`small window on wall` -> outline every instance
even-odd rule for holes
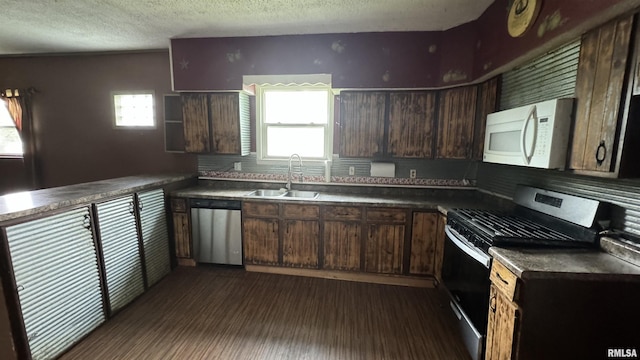
[[[0,100],[0,157],[22,157],[23,153],[23,147],[19,132],[10,114],[5,101]]]
[[[155,115],[154,96],[153,92],[146,91],[144,92],[121,92],[113,93],[114,117],[114,124],[116,128],[155,128]]]

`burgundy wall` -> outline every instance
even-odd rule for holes
[[[435,88],[464,84],[502,72],[507,64],[516,65],[527,56],[535,56],[579,36],[583,32],[637,6],[637,0],[544,0],[538,17],[532,28],[520,38],[512,38],[508,35],[506,21],[509,0],[496,0],[478,20],[445,31],[303,35],[229,38],[192,38],[171,40],[174,80],[174,88],[178,91],[226,90],[242,90],[242,75],[263,75],[325,73],[332,74],[333,86],[337,88]]]
[[[474,77],[478,78],[516,60],[521,57],[533,57],[550,50],[579,36],[583,33],[610,19],[615,16],[626,12],[638,6],[638,1],[622,0],[540,0],[542,5],[537,19],[529,30],[522,37],[512,38],[507,32],[508,0],[496,0],[476,22],[477,40],[474,63]]]
[[[175,90],[242,90],[242,75],[314,74],[321,73],[332,74],[333,86],[337,88],[371,88],[430,87],[437,79],[441,59],[439,53],[441,32],[398,32],[394,33],[365,33],[223,38],[171,39]],[[430,52],[431,45],[435,46],[435,52]]]
[[[172,172],[193,172],[197,170],[196,157],[192,155],[164,153],[164,139],[162,95],[171,92],[169,57],[168,52],[147,52],[122,54],[0,58],[0,87],[13,88],[34,87],[37,91],[33,98],[34,124],[41,187],[51,187],[123,176]],[[154,90],[156,102],[156,128],[151,130],[114,129],[111,91]],[[4,162],[0,162],[0,173],[4,175],[9,169]]]

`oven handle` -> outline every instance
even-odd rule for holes
[[[489,268],[491,263],[491,257],[483,252],[480,251],[466,240],[462,239],[460,235],[448,225],[445,228],[445,232],[447,236],[458,248],[471,257],[477,261],[482,264],[487,268]]]

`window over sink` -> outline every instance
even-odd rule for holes
[[[331,159],[333,143],[333,95],[330,83],[323,74],[314,79],[314,75],[305,75],[293,76],[289,75],[280,77],[276,76],[262,77],[263,81],[256,81],[256,107],[257,129],[256,144],[257,158],[259,162],[266,162],[287,160],[291,154],[299,154],[305,161],[314,160],[322,161]],[[313,79],[325,81],[308,81]]]

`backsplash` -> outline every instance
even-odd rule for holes
[[[445,186],[462,187],[475,186],[477,163],[473,161],[453,160],[394,159],[396,177],[369,177],[371,159],[340,159],[335,155],[331,165],[331,183],[374,185],[414,186]],[[255,152],[247,156],[211,155],[198,155],[198,168],[200,176],[206,178],[237,179],[282,182],[287,182],[288,165],[267,165],[257,164]],[[316,166],[305,164],[303,158],[303,182],[325,182],[323,165]],[[235,162],[241,162],[242,171],[234,171]],[[411,179],[409,175],[411,169],[416,169],[416,179]],[[349,173],[349,167],[354,167],[355,173],[351,177]]]
[[[640,179],[610,179],[577,175],[562,171],[537,169],[484,163],[478,165],[477,178],[477,186],[481,190],[500,195],[508,198],[512,198],[517,184],[523,184],[608,202],[617,205],[612,213],[612,227],[640,236]]]

